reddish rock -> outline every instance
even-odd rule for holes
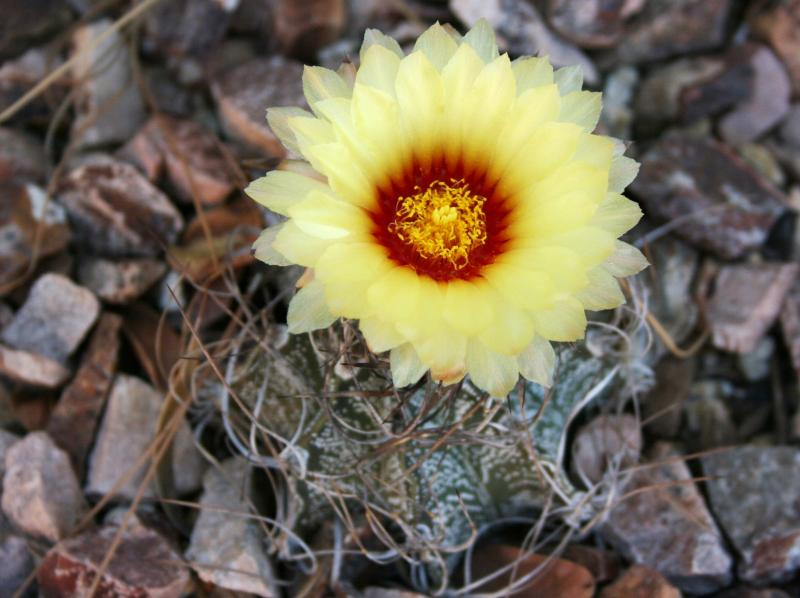
[[[685,463],[664,445],[659,445],[651,465],[636,471],[620,491],[622,500],[610,513],[600,528],[600,534],[629,560],[656,569],[674,584],[687,592],[705,594],[727,586],[731,580],[732,559],[724,547],[724,541],[698,489],[692,481],[692,475]]]
[[[587,82],[596,84],[599,80],[598,71],[589,57],[569,42],[551,31],[534,5],[524,0],[496,0],[488,2],[484,0],[450,0],[450,9],[467,26],[472,27],[480,18],[485,18],[497,32],[498,42],[504,49],[513,54],[526,55],[547,55],[555,67],[579,65]]]
[[[617,416],[599,416],[579,430],[572,445],[572,464],[579,477],[584,478],[591,483],[598,483],[607,471],[632,466],[638,462],[642,446],[641,428],[638,421],[633,415],[626,414]]]
[[[64,250],[70,240],[71,236],[64,211],[58,204],[52,201],[48,202],[44,190],[32,185],[23,186],[15,183],[0,184],[0,195],[3,199],[0,203],[0,296],[5,294],[24,283],[33,257],[44,258],[58,253]]]
[[[547,7],[547,17],[554,29],[579,46],[590,48],[607,48],[616,45],[623,33],[624,21],[641,10],[645,4],[644,0],[562,0],[549,0]]]
[[[619,556],[611,551],[584,545],[573,544],[566,547],[562,555],[563,558],[570,561],[578,564],[587,569],[592,575],[597,583],[603,583],[614,579],[619,575],[621,568],[621,560]]]
[[[740,555],[738,570],[739,578],[746,582],[761,585],[786,581],[794,577],[800,567],[800,514],[797,507],[797,498],[800,494],[800,451],[792,447],[774,447],[743,446],[707,455],[701,461],[711,506],[717,520]]]
[[[273,4],[272,10],[274,34],[285,52],[303,58],[312,58],[320,48],[336,40],[341,33],[345,24],[346,9],[344,0],[312,0],[298,3],[294,0],[277,0]]]
[[[791,598],[789,594],[781,590],[775,589],[758,589],[739,586],[741,587],[732,588],[717,594],[715,594],[715,598]]]
[[[88,347],[75,376],[71,383],[66,387],[49,419],[47,431],[56,443],[70,455],[73,467],[82,480],[86,459],[94,439],[98,421],[106,400],[116,369],[120,343],[119,334],[123,319],[114,314],[106,313],[101,316],[93,333]]]
[[[3,480],[2,510],[15,526],[28,534],[55,542],[62,539],[72,530],[86,510],[86,503],[66,453],[57,447],[45,432],[33,432],[10,447],[5,456],[5,472]]]
[[[164,170],[179,198],[190,203],[195,195],[202,204],[214,204],[221,202],[234,189],[234,180],[230,172],[230,165],[221,152],[219,140],[209,131],[193,120],[183,120],[166,116],[152,118],[126,146],[125,152],[147,175],[150,180],[155,180]]]
[[[98,157],[72,170],[59,184],[58,197],[67,210],[80,244],[102,255],[119,256],[155,256],[175,241],[183,226],[183,219],[165,195],[145,178],[131,165],[106,157]]]
[[[559,598],[567,596],[578,598],[590,598],[594,595],[595,581],[590,572],[582,566],[570,561],[554,557],[548,562],[548,555],[533,554],[512,546],[498,545],[487,545],[475,552],[471,562],[472,584],[506,567],[508,571],[476,587],[474,593],[483,593],[498,592],[511,587],[514,582],[530,574],[538,568],[542,567],[532,580],[514,587],[515,591],[509,591],[504,595],[517,598]]]
[[[220,75],[212,84],[211,88],[223,127],[227,135],[250,148],[258,149],[270,156],[285,157],[286,151],[268,126],[265,117],[265,107],[280,106],[306,106],[302,90],[302,64],[279,56],[254,59]]]
[[[732,352],[748,353],[754,350],[758,342],[778,317],[785,298],[797,277],[798,271],[798,264],[763,263],[761,264],[739,264],[722,267],[717,277],[714,295],[708,305],[706,315],[713,337],[713,342],[718,347]]]
[[[134,523],[122,535],[122,539],[98,583],[95,596],[112,598],[180,598],[190,579],[188,569],[181,561],[180,557],[165,539],[156,532]],[[38,570],[37,577],[41,594],[45,598],[79,598],[87,595],[96,580],[100,567],[112,546],[114,538],[119,528],[113,525],[90,531],[60,543],[49,551]]]
[[[75,284],[71,280],[60,274],[45,274],[39,278],[33,286],[26,301],[0,335],[0,340],[14,348],[32,352],[59,362],[65,362],[81,342],[99,315],[99,303],[93,294],[88,290]]]
[[[166,266],[163,261],[147,258],[137,258],[114,261],[101,258],[90,258],[81,261],[78,270],[78,281],[101,299],[112,304],[126,304],[138,298],[156,283],[166,273]]]
[[[630,19],[625,28],[624,41],[606,55],[608,61],[627,63],[653,62],[677,55],[713,49],[721,45],[725,40],[734,3],[730,0],[649,0],[642,11]]]
[[[34,182],[39,184],[43,183],[46,173],[47,159],[42,145],[32,136],[17,130],[1,127],[0,132],[0,183],[15,179],[21,182]]]
[[[110,18],[105,18],[80,26],[73,34],[72,74],[81,84],[74,88],[76,95],[76,117],[72,125],[71,141],[81,147],[85,147],[124,142],[132,136],[145,117],[144,106],[134,76],[129,49],[122,35],[115,31],[98,43],[100,36],[105,34],[114,22]]]
[[[681,592],[673,586],[657,571],[641,565],[635,565],[627,570],[620,578],[600,592],[599,598],[681,598]]]
[[[789,72],[792,82],[795,94],[800,94],[800,0],[780,0],[776,1],[755,3],[754,8],[748,18],[748,22],[754,35],[761,38],[771,45]]]
[[[643,156],[641,170],[631,189],[644,205],[647,214],[660,220],[674,221],[680,218],[681,225],[675,227],[675,233],[702,249],[711,251],[726,259],[735,259],[761,246],[766,240],[773,225],[787,209],[784,196],[778,190],[757,174],[725,146],[710,140],[701,140],[678,136],[670,136],[659,141]]]
[[[148,377],[153,385],[162,390],[166,390],[169,386],[167,382],[171,369],[181,356],[183,351],[181,338],[172,326],[162,320],[162,314],[156,311],[146,304],[141,302],[136,302],[126,307],[123,319],[123,332],[141,365],[147,373]]]
[[[37,354],[11,348],[0,344],[0,373],[19,383],[26,385],[51,389],[60,387],[71,376],[71,371],[60,363]]]
[[[642,414],[642,419],[646,421],[646,430],[659,438],[674,438],[678,433],[680,428],[683,405],[689,397],[694,375],[696,363],[694,359],[683,359],[672,356],[667,356],[659,362],[654,371],[655,377],[655,385],[645,396],[641,402]]]

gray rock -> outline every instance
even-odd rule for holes
[[[800,450],[788,447],[769,447],[743,446],[727,451],[717,452],[701,459],[704,474],[710,478],[706,483],[711,506],[716,518],[741,556],[738,571],[739,577],[745,581],[758,584],[783,581],[792,578],[800,566],[800,513],[797,507],[797,501],[800,494]]]
[[[800,103],[794,103],[791,107],[780,127],[780,136],[786,143],[796,148],[800,149]]]
[[[128,47],[122,36],[116,31],[95,46],[96,41],[112,24],[111,19],[103,19],[82,26],[73,33],[74,59],[73,76],[82,83],[76,89],[78,96],[76,103],[78,107],[76,118],[72,127],[72,140],[82,147],[124,142],[133,135],[145,117],[144,106],[133,74]]]
[[[22,182],[34,182],[41,185],[46,177],[47,159],[45,155],[43,146],[32,136],[17,130],[0,127],[0,181],[16,179]]]
[[[55,542],[65,537],[75,526],[87,508],[81,489],[70,464],[68,455],[56,446],[45,432],[33,432],[10,447],[6,453],[2,500],[2,509],[13,525],[28,534]]]
[[[674,438],[679,432],[684,404],[688,398],[695,370],[695,359],[682,359],[671,356],[667,356],[659,362],[654,371],[656,384],[644,397],[641,405],[643,419],[647,421],[646,427],[647,431],[661,438]]]
[[[45,274],[34,283],[26,301],[16,314],[13,320],[3,329],[0,340],[14,348],[31,352],[62,363],[74,352],[98,317],[100,306],[95,296],[88,290],[75,284],[67,277],[57,274]]]
[[[732,560],[724,547],[724,540],[699,491],[692,481],[692,475],[685,462],[663,445],[659,445],[653,459],[653,466],[636,471],[621,492],[630,495],[613,509],[600,529],[601,535],[614,545],[628,559],[657,570],[683,591],[695,593],[708,593],[727,586],[732,578]]]
[[[642,446],[641,426],[634,416],[627,414],[615,416],[598,416],[578,431],[572,446],[573,467],[579,477],[585,477],[589,482],[596,483],[602,479],[604,473],[609,470],[615,471],[636,464],[639,458]]]
[[[601,121],[607,129],[610,136],[628,140],[631,136],[631,129],[634,117],[633,100],[634,91],[639,83],[639,73],[634,67],[622,66],[608,75],[603,91],[603,109],[601,115]]]
[[[755,347],[751,352],[740,354],[738,357],[739,368],[747,380],[753,382],[766,378],[769,375],[775,349],[775,340],[770,336],[766,336],[761,338]]]
[[[34,569],[34,559],[25,539],[19,536],[8,534],[0,542],[0,579],[0,596],[15,596]],[[32,594],[30,589],[24,596]]]
[[[166,266],[163,261],[147,258],[138,258],[116,261],[93,257],[89,257],[79,262],[78,273],[78,281],[97,295],[100,299],[113,304],[125,304],[139,297],[151,287],[162,277],[166,270]]]
[[[800,282],[796,281],[787,295],[780,313],[780,323],[785,344],[789,350],[789,353],[794,370],[800,375]]]
[[[547,19],[558,32],[580,46],[590,48],[605,48],[616,46],[624,32],[624,20],[641,11],[646,0],[627,0],[611,2],[600,0],[550,0],[547,4]]]
[[[684,406],[684,415],[685,425],[683,429],[687,444],[693,452],[709,450],[733,444],[737,438],[737,431],[729,407],[733,399],[737,398],[735,389],[727,381],[709,380],[701,380],[692,385],[691,398]]]
[[[225,462],[217,469],[209,469],[204,478],[204,490],[200,505],[200,514],[193,530],[186,557],[202,580],[226,589],[270,597],[277,595],[272,567],[265,553],[263,533],[256,521],[247,515],[252,512],[247,501],[249,465],[242,459],[232,459]]]
[[[578,65],[582,68],[585,80],[593,84],[599,81],[598,71],[589,57],[571,43],[549,29],[545,21],[533,5],[525,0],[449,0],[450,7],[454,14],[466,25],[472,27],[480,18],[485,18],[496,31],[499,44],[511,53],[522,55],[547,55],[555,67]]]
[[[759,341],[777,318],[785,299],[797,276],[798,264],[763,263],[761,264],[737,264],[723,267],[717,276],[715,293],[708,305],[707,317],[715,346],[730,351],[741,353],[750,353],[755,349]]]
[[[120,598],[178,598],[182,595],[190,579],[188,568],[181,561],[180,556],[162,536],[134,521],[122,534],[120,541],[98,584],[97,596],[112,596]],[[40,588],[45,596],[72,597],[86,596],[95,580],[99,569],[110,549],[119,528],[113,525],[107,525],[98,530],[92,530],[60,543],[49,551],[36,573]]]

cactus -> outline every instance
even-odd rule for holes
[[[366,350],[355,331],[342,324],[312,335],[288,336],[278,328],[277,342],[253,352],[231,380],[233,393],[244,404],[240,414],[227,407],[231,431],[238,431],[238,444],[250,459],[281,473],[279,519],[302,538],[335,515],[347,523],[355,512],[371,511],[373,527],[387,525],[385,536],[393,539],[395,551],[424,559],[464,549],[473,540],[475,530],[506,517],[538,510],[552,497],[568,506],[581,497],[563,472],[565,435],[569,421],[586,400],[608,393],[615,385],[619,369],[609,358],[593,356],[584,345],[561,348],[554,387],[548,391],[536,384],[523,381],[505,401],[492,400],[466,380],[458,386],[444,388],[428,382],[409,389],[393,389],[386,365]],[[266,440],[250,442],[249,448],[242,440],[258,430]],[[223,390],[227,404],[231,397]]]

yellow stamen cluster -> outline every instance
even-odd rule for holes
[[[458,270],[468,265],[471,251],[485,243],[487,238],[484,208],[485,198],[471,192],[467,184],[462,180],[451,179],[450,182],[436,181],[423,191],[419,186],[414,188],[415,194],[398,198],[395,221],[390,224],[389,230],[405,243],[410,245],[422,259],[443,259]]]

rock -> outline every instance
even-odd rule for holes
[[[130,156],[133,162],[143,170],[151,181],[155,181],[164,169],[178,197],[190,204],[194,195],[202,204],[217,204],[232,192],[235,184],[229,165],[220,148],[220,141],[209,131],[195,121],[163,116],[153,117],[126,146],[125,155]]]
[[[47,47],[39,47],[31,48],[17,58],[3,62],[0,66],[0,111],[7,109],[63,62],[60,56],[60,49],[56,43]],[[47,91],[20,108],[10,120],[15,123],[45,125],[49,122],[56,106],[63,101],[72,84],[65,77],[54,81]]]
[[[611,551],[584,545],[573,544],[567,546],[562,554],[562,558],[578,564],[587,569],[592,575],[597,583],[603,583],[614,579],[619,575],[621,567],[621,559],[617,554]]]
[[[161,535],[143,526],[135,524],[125,530],[111,560],[99,581],[96,595],[123,598],[180,598],[190,579],[188,568],[182,563],[179,555]],[[79,598],[87,595],[96,579],[99,569],[110,549],[119,527],[108,525],[98,530],[92,530],[60,543],[49,551],[38,570],[37,578],[43,598]]]
[[[64,363],[75,350],[91,328],[99,315],[99,302],[90,291],[73,283],[69,278],[59,274],[45,274],[34,283],[26,301],[0,335],[0,340],[14,348],[36,353],[47,358]]]
[[[21,182],[34,182],[38,184],[43,183],[46,175],[47,160],[42,145],[31,135],[12,129],[0,127],[0,183],[15,179]]]
[[[758,47],[749,61],[754,74],[750,96],[734,110],[722,118],[719,124],[719,130],[723,139],[732,144],[740,144],[753,141],[778,124],[787,114],[790,106],[791,84],[785,69],[779,60],[768,48]]]
[[[748,143],[737,147],[737,153],[741,156],[744,161],[763,177],[776,187],[783,188],[786,183],[786,177],[777,158],[771,149],[766,145],[758,143]]]
[[[638,461],[642,446],[642,440],[639,422],[634,416],[627,414],[617,416],[603,415],[597,417],[578,431],[572,446],[573,467],[579,477],[593,483],[599,482],[607,471],[613,471],[635,465]]]
[[[83,478],[85,463],[94,439],[98,421],[108,395],[116,369],[120,344],[119,333],[123,320],[115,314],[105,313],[100,318],[91,337],[89,344],[74,378],[63,392],[49,419],[47,431],[56,443],[70,455],[71,461],[79,479]]]
[[[643,202],[647,214],[660,220],[673,220],[680,218],[681,226],[675,227],[675,233],[697,246],[715,253],[724,259],[735,259],[761,246],[766,240],[772,227],[786,210],[785,199],[781,193],[747,166],[725,146],[710,140],[691,139],[683,136],[671,136],[658,141],[643,157],[639,177],[631,184],[631,190]]]
[[[144,106],[134,77],[127,44],[122,36],[116,31],[95,46],[96,40],[113,25],[111,19],[105,18],[79,27],[73,34],[73,57],[75,61],[72,71],[75,78],[81,82],[77,87],[77,114],[72,126],[72,141],[83,147],[124,142],[133,135],[145,117]]]
[[[761,38],[770,44],[783,63],[790,74],[795,94],[800,94],[800,0],[784,0],[776,2],[757,3],[748,17],[748,22],[754,36]]]
[[[183,344],[179,335],[173,327],[163,319],[161,314],[143,302],[135,302],[125,308],[123,324],[123,332],[138,360],[146,372],[152,384],[161,390],[166,391],[169,387],[168,378],[173,366],[183,354]]]
[[[796,148],[800,149],[800,103],[796,103],[791,106],[789,111],[785,117],[780,129],[780,137],[788,144]]]
[[[156,256],[168,245],[174,243],[183,226],[183,219],[165,195],[145,178],[131,165],[106,157],[97,157],[71,171],[59,184],[58,197],[68,212],[80,244],[98,254],[109,256]]]
[[[731,450],[713,453],[701,459],[704,474],[710,478],[706,482],[712,511],[741,557],[738,567],[739,577],[744,581],[759,584],[784,581],[793,577],[800,566],[800,515],[797,508],[797,498],[800,494],[800,450],[788,447],[769,447],[743,446]]]
[[[162,394],[140,379],[132,376],[120,374],[114,380],[103,416],[90,457],[86,488],[87,494],[103,495],[111,490],[119,479],[131,469],[153,441],[163,398]],[[117,496],[132,499],[136,494],[146,472],[146,467],[141,467],[122,485],[116,489]],[[147,489],[145,496],[153,496],[152,489]]]
[[[230,459],[217,468],[209,469],[204,477],[204,489],[200,504],[200,513],[193,530],[186,557],[202,581],[233,591],[246,592],[266,597],[277,596],[274,574],[264,549],[265,538],[259,524],[247,515],[252,510],[244,497],[249,491],[249,464],[241,459]]]
[[[476,594],[494,593],[522,598],[557,598],[566,596],[577,598],[590,598],[594,595],[595,581],[590,572],[582,566],[570,561],[554,557],[545,565],[549,555],[530,553],[513,546],[489,544],[475,551],[471,564],[471,581],[474,583],[497,572],[503,568],[508,568],[504,573],[476,587]],[[536,570],[539,566],[543,568],[531,580],[516,587],[517,591],[503,591],[511,588],[511,584]],[[511,572],[516,562],[513,578]]]
[[[190,426],[184,421],[176,433],[172,449],[172,463],[174,492],[178,496],[192,494],[201,489],[204,474],[207,464],[197,447]]]
[[[22,185],[15,183],[0,183],[0,195],[8,199],[0,202],[0,296],[24,283],[34,257],[43,258],[62,252],[70,241],[71,233],[66,221],[66,215],[61,206],[47,199],[45,192],[35,185]]]
[[[643,418],[646,422],[645,429],[652,434],[660,438],[673,438],[678,434],[681,422],[683,406],[689,396],[695,370],[695,361],[691,359],[682,359],[671,356],[667,356],[659,362],[654,371],[656,383],[643,399],[641,405]]]
[[[33,40],[40,38],[70,22],[71,16],[68,6],[60,0],[37,0],[26,3],[20,3],[13,0],[1,0],[0,5],[0,12],[3,16],[0,26],[0,59],[19,53]]]
[[[233,12],[239,4],[239,0],[175,0],[167,3],[159,4],[149,11],[145,19],[145,33],[143,43],[145,51],[166,58],[167,64],[178,73],[179,80],[185,84],[194,84],[203,80],[205,63],[217,50],[228,28]]]
[[[729,406],[737,397],[730,384],[725,381],[707,380],[701,380],[692,385],[690,400],[684,406],[685,424],[683,428],[683,435],[689,448],[694,452],[700,452],[731,445],[737,440],[737,432]]]
[[[450,9],[465,25],[472,27],[480,18],[485,18],[494,28],[498,37],[498,42],[510,53],[517,55],[547,55],[554,66],[558,67],[578,65],[582,68],[585,80],[592,85],[599,81],[599,74],[591,59],[580,50],[556,34],[549,30],[544,20],[532,4],[523,0],[450,0]]]
[[[389,589],[381,587],[367,587],[362,594],[363,598],[425,598],[425,595],[416,593],[411,591],[393,589]]]
[[[286,155],[286,151],[272,132],[264,117],[266,107],[276,106],[298,106],[302,107],[306,105],[302,90],[302,64],[279,56],[254,59],[222,74],[213,81],[211,87],[225,134],[252,149],[258,149],[270,156],[282,157]]]
[[[757,589],[740,586],[735,588],[732,588],[715,595],[715,598],[791,598],[789,594],[780,590],[774,589]]]
[[[795,372],[800,376],[800,282],[795,282],[787,295],[780,313],[780,323],[784,339],[788,349]]]
[[[22,537],[8,534],[0,540],[0,562],[2,566],[0,570],[0,596],[16,596],[18,592],[34,569],[35,563],[27,542]],[[21,596],[27,596],[33,593],[29,591]]]
[[[631,567],[618,579],[612,584],[604,588],[600,593],[599,598],[681,598],[681,592],[673,586],[656,571],[643,565],[636,565]]]
[[[315,0],[299,3],[292,0],[277,0],[273,4],[273,22],[274,34],[285,53],[308,59],[313,58],[320,48],[338,39],[345,25],[346,9],[344,0]]]
[[[766,378],[770,373],[771,365],[774,359],[775,343],[774,339],[770,336],[766,336],[761,338],[755,347],[751,352],[740,354],[738,357],[738,365],[746,380],[750,382],[755,382]]]
[[[137,258],[115,261],[100,258],[88,257],[79,262],[78,275],[78,281],[101,299],[112,304],[125,304],[138,298],[158,281],[166,273],[166,266],[163,261],[149,258]]]
[[[631,128],[634,117],[632,103],[634,91],[639,82],[639,73],[634,67],[622,66],[608,75],[603,92],[603,109],[601,115],[601,122],[606,128],[610,136],[628,140],[631,136]]]
[[[85,512],[87,507],[66,453],[57,447],[46,433],[41,431],[31,433],[8,449],[5,460],[6,469],[3,482],[2,509],[10,521],[18,528],[28,534],[56,542],[68,535]]]
[[[726,587],[731,581],[732,560],[724,546],[725,542],[698,489],[692,481],[692,475],[686,464],[665,445],[657,445],[651,466],[637,470],[620,491],[623,498],[599,529],[601,535],[614,546],[628,560],[657,570],[683,591],[704,594]]]
[[[752,352],[767,330],[778,317],[785,298],[797,277],[798,264],[763,263],[761,264],[737,264],[722,267],[717,277],[715,293],[708,305],[706,314],[715,346],[732,352],[747,353]]]
[[[624,42],[606,53],[604,63],[637,63],[652,62],[678,55],[714,49],[724,42],[734,3],[730,0],[651,0],[646,2],[643,10],[631,18],[625,27]]]
[[[71,371],[60,363],[37,354],[11,348],[0,344],[0,373],[19,383],[26,385],[51,389],[60,387],[71,376]]]
[[[589,48],[606,48],[614,46],[619,42],[623,32],[624,21],[641,10],[645,4],[645,0],[613,0],[609,2],[602,0],[549,0],[547,7],[548,20],[556,31],[577,45]]]

